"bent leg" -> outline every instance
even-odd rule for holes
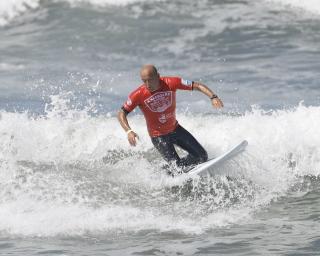
[[[174,162],[177,163],[181,160],[180,159],[169,136],[158,136],[160,137],[155,137],[151,138],[152,142],[155,147],[166,161],[170,163]]]
[[[184,150],[188,152],[188,156],[184,157],[185,158],[180,159],[179,164],[181,166],[187,166],[201,163],[207,161],[208,157],[206,150],[200,145],[200,144],[189,132],[179,125],[176,130],[176,144],[182,148]]]

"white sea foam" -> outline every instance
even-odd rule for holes
[[[75,5],[81,3],[85,3],[90,4],[96,6],[105,6],[112,5],[119,6],[123,6],[134,3],[148,1],[146,0],[63,0],[69,2],[71,5]]]
[[[267,0],[270,2],[279,3],[283,5],[291,7],[296,8],[302,9],[306,11],[311,12],[315,14],[320,14],[320,1],[316,0],[308,0],[304,1],[298,0]]]
[[[0,1],[0,26],[3,26],[7,24],[15,18],[21,14],[31,9],[35,9],[35,8],[39,7],[40,1],[41,0],[6,0],[4,1]]]
[[[0,27],[8,24],[20,15],[30,10],[34,9],[39,8],[41,3],[40,0],[4,0],[0,2]],[[82,3],[89,4],[93,6],[103,7],[108,6],[127,6],[125,5],[147,1],[145,0],[56,0],[56,2],[68,2],[71,6],[75,6]]]
[[[155,154],[141,116],[130,116],[130,122],[141,138],[136,148],[131,148],[127,143],[125,134],[120,127],[115,117],[90,117],[84,112],[68,110],[66,101],[58,97],[53,97],[53,106],[45,117],[34,119],[23,113],[15,113],[1,112],[0,133],[1,144],[0,155],[0,206],[0,230],[15,235],[37,236],[80,235],[88,232],[92,233],[137,231],[145,229],[156,229],[162,231],[178,231],[186,233],[200,233],[217,226],[225,226],[250,220],[252,212],[268,204],[280,195],[284,195],[294,183],[297,176],[320,174],[320,138],[318,134],[320,107],[306,107],[301,105],[294,109],[269,112],[256,109],[241,116],[198,116],[179,114],[178,119],[180,123],[193,133],[205,147],[211,156],[221,153],[240,140],[246,139],[250,142],[247,151],[229,166],[254,185],[242,182],[238,187],[227,179],[219,179],[225,186],[219,186],[218,180],[211,185],[216,192],[215,196],[209,195],[201,200],[176,200],[164,192],[168,178],[158,172],[157,167],[147,160],[148,156]],[[232,198],[226,198],[226,187],[237,187],[232,193],[242,204],[232,207]]]
[[[0,27],[8,24],[20,15],[26,12],[40,7],[40,0],[8,0],[4,1],[0,1]],[[147,2],[149,0],[54,0],[57,2],[67,2],[72,6],[76,6],[80,4],[88,4],[94,6],[100,7],[113,6],[125,6],[130,4]],[[315,0],[302,1],[298,0],[265,0],[267,1],[277,3],[295,8],[299,8],[316,14],[320,14],[320,5],[319,1]],[[161,0],[152,0],[155,1],[163,1]]]

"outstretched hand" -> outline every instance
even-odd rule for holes
[[[222,101],[218,98],[213,98],[211,101],[211,102],[213,106],[213,107],[218,108],[222,108],[224,106]]]
[[[131,146],[136,146],[137,143],[136,138],[139,139],[139,136],[134,132],[132,131],[128,133],[128,140]]]

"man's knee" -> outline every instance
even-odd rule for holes
[[[208,159],[208,155],[206,151],[207,150],[203,150],[200,155],[200,161],[203,162],[207,161]]]

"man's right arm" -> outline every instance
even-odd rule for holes
[[[127,137],[129,142],[131,146],[136,146],[136,138],[139,138],[137,134],[132,130],[128,122],[127,116],[128,112],[123,107],[118,113],[118,119],[120,123],[120,124],[127,134]]]

